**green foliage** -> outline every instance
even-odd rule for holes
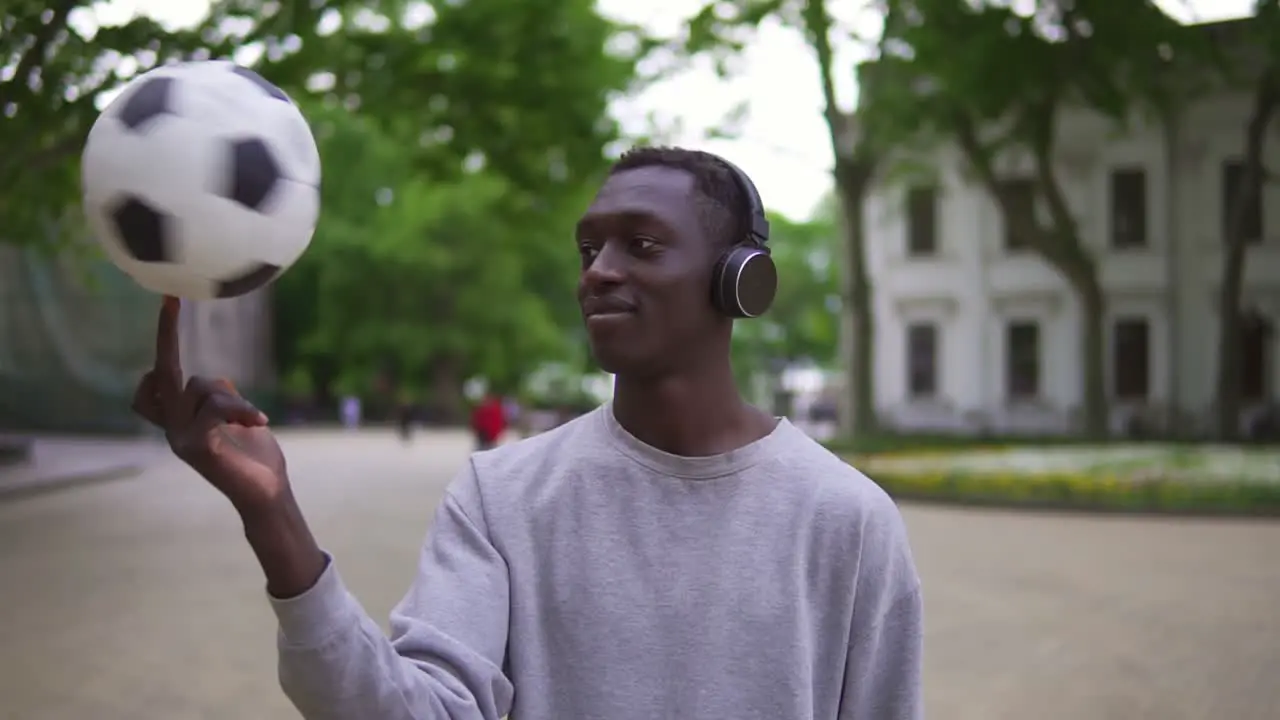
[[[348,53],[346,64],[378,72],[351,71],[326,91],[302,100],[317,134],[326,173],[322,218],[310,251],[277,284],[281,366],[306,365],[315,388],[367,393],[388,379],[402,392],[439,402],[468,376],[485,376],[496,387],[515,387],[543,362],[571,358],[577,348],[569,326],[578,322],[573,292],[577,269],[570,228],[605,170],[603,147],[617,136],[604,111],[607,97],[626,88],[634,75],[634,57],[608,56],[603,47],[614,31],[585,1],[515,7],[499,0],[478,0],[441,9],[427,31],[372,31],[354,27],[319,41],[333,44],[321,57]]]
[[[356,108],[406,140],[418,169],[437,179],[460,176],[464,159],[478,157],[521,190],[542,192],[546,186],[575,186],[599,167],[601,147],[618,134],[605,111],[610,98],[633,83],[637,59],[653,46],[637,29],[613,24],[596,13],[592,0],[474,0],[430,5],[402,0],[318,0],[293,4],[253,0],[213,0],[208,16],[193,28],[166,28],[143,16],[118,25],[96,26],[92,0],[18,1],[0,8],[0,63],[16,71],[0,82],[4,130],[0,135],[0,183],[7,189],[0,206],[6,229],[2,242],[52,243],[40,224],[74,206],[78,193],[78,154],[98,110],[94,101],[138,72],[172,60],[257,56],[256,69],[304,101],[309,87],[331,107]],[[606,45],[627,48],[626,52],[605,52]],[[333,19],[344,18],[340,31],[333,31]],[[426,21],[408,21],[426,11]],[[624,34],[630,42],[613,42]]]
[[[730,63],[743,49],[761,22],[785,9],[789,18],[794,18],[796,12],[795,3],[784,0],[711,0],[687,21],[681,50],[690,55],[702,55],[711,59],[719,74],[728,76]]]
[[[1067,5],[1054,2],[1037,3],[1031,13],[1019,13],[1006,3],[953,0],[891,1],[883,41],[884,56],[865,70],[863,88],[873,124],[900,142],[925,137],[953,137],[959,122],[983,127],[991,153],[1008,146],[1038,147],[1052,140],[1057,110],[1066,104],[1093,109],[1122,124],[1134,120],[1138,111],[1163,109],[1201,87],[1216,64],[1217,50],[1198,29],[1179,24],[1148,0],[1120,3],[1105,0],[1083,0]]]
[[[558,323],[552,303],[545,301],[531,273],[548,267],[553,246],[572,259],[572,245],[555,236],[559,221],[538,232],[526,229],[530,217],[508,206],[509,183],[495,173],[480,172],[449,181],[427,182],[405,171],[406,160],[395,161],[396,142],[358,117],[348,123],[363,132],[365,155],[325,189],[344,198],[326,209],[311,250],[276,285],[277,310],[286,346],[281,353],[281,366],[314,367],[308,377],[321,383],[327,369],[334,387],[367,394],[381,373],[390,372],[399,386],[418,393],[437,380],[431,375],[447,371],[454,386],[468,375],[484,375],[497,384],[517,380],[544,360],[562,357],[568,342]],[[350,126],[322,140],[323,155],[342,156],[342,142],[354,142],[359,136]],[[562,270],[553,273],[558,293],[572,299],[572,267],[562,262]]]
[[[418,170],[434,178],[453,178],[463,174],[467,159],[482,158],[485,167],[499,173],[519,189],[555,195],[559,186],[574,186],[599,169],[603,145],[617,138],[617,129],[606,113],[609,98],[632,85],[637,59],[647,46],[637,30],[616,25],[596,13],[593,0],[470,0],[464,3],[434,3],[434,19],[420,27],[395,24],[385,27],[356,22],[362,3],[351,3],[340,30],[314,38],[269,70],[272,81],[298,86],[323,69],[330,73],[317,93],[329,107],[355,109],[378,122],[390,134],[405,139]],[[633,39],[629,53],[605,51],[620,34]]]
[[[526,289],[521,244],[538,241],[518,233],[504,217],[503,197],[508,185],[499,177],[478,173],[453,182],[429,184],[414,179],[397,188],[395,200],[378,210],[367,227],[351,227],[335,222],[315,256],[318,263],[317,323],[304,348],[338,358],[344,376],[370,377],[388,363],[407,379],[416,378],[441,362],[492,378],[508,378],[555,354],[563,343],[545,302]]]
[[[48,219],[62,216],[78,199],[78,153],[99,109],[94,104],[101,92],[115,88],[133,73],[170,60],[229,56],[236,48],[255,43],[280,44],[286,36],[311,37],[322,12],[343,3],[325,1],[281,4],[240,0],[214,0],[207,18],[194,29],[165,28],[147,17],[136,17],[120,25],[96,26],[92,9],[99,4],[91,0],[59,0],[47,3],[19,0],[0,7],[0,64],[14,71],[0,79],[0,112],[4,113],[0,144],[0,186],[5,188],[0,207],[5,229],[0,242],[42,245],[60,249],[63,245],[43,229]],[[244,32],[231,35],[223,30],[232,24]]]
[[[6,241],[55,245],[43,227],[77,203],[78,150],[97,113],[96,98],[157,63],[228,56],[251,64],[297,99],[315,129],[324,165],[321,221],[309,252],[275,286],[277,359],[288,393],[383,390],[389,374],[413,394],[455,393],[466,375],[483,374],[496,384],[513,386],[541,361],[573,356],[574,337],[560,329],[577,320],[572,290],[577,267],[569,230],[605,168],[604,148],[619,137],[607,103],[637,83],[636,63],[654,44],[635,28],[616,25],[598,14],[593,0],[482,0],[431,4],[401,0],[322,0],[302,3],[214,0],[207,18],[192,28],[165,28],[144,17],[121,25],[96,27],[87,1],[7,4],[0,12],[0,51],[17,74],[0,83],[5,132],[0,135],[0,177],[7,190],[0,203]]]

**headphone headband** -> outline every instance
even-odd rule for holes
[[[743,194],[746,198],[749,206],[750,219],[747,239],[763,249],[768,241],[770,230],[769,225],[761,197],[756,187],[747,174],[735,164],[720,156],[715,156],[730,171]]]

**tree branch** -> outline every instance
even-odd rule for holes
[[[44,60],[49,45],[60,30],[66,29],[69,13],[79,4],[74,0],[64,0],[53,9],[54,15],[48,23],[44,24],[35,32],[31,46],[24,52],[17,64],[11,80],[5,84],[4,103],[13,102],[19,93],[11,93],[7,91],[9,86],[15,85],[21,88],[22,93],[30,93],[29,76]]]
[[[1246,127],[1243,162],[1242,188],[1229,211],[1228,230],[1229,236],[1227,240],[1230,245],[1243,244],[1247,239],[1243,237],[1245,211],[1249,204],[1257,202],[1262,185],[1270,175],[1264,164],[1264,147],[1267,128],[1280,106],[1280,68],[1273,66],[1267,68],[1257,82],[1252,113]]]
[[[834,85],[834,54],[830,39],[832,20],[827,10],[825,0],[806,0],[803,10],[803,19],[817,57],[824,105],[824,116],[830,130],[834,154],[838,157],[848,157],[855,149],[850,137],[852,117],[842,112],[838,106]]]
[[[1054,148],[1056,136],[1056,123],[1057,101],[1051,96],[1031,103],[1023,109],[1024,127],[1029,133],[1029,146],[1033,153],[1036,184],[1044,196],[1052,221],[1052,232],[1046,233],[1062,242],[1075,242],[1076,235],[1075,231],[1076,223],[1054,168]]]
[[[979,182],[996,203],[1004,220],[1016,234],[1024,238],[1025,242],[1053,266],[1065,269],[1069,260],[1063,245],[1052,241],[1056,234],[1044,227],[1034,213],[1034,208],[1029,209],[1018,205],[1004,192],[1000,178],[996,174],[992,160],[993,150],[980,140],[977,125],[972,116],[964,110],[953,109],[949,119],[959,146]],[[1065,210],[1065,201],[1059,192],[1057,199]],[[1052,209],[1054,200],[1047,198]]]

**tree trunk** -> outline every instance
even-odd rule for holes
[[[824,0],[806,0],[802,6],[801,15],[808,39],[815,52],[824,102],[824,111],[835,159],[834,178],[844,222],[846,261],[846,272],[842,273],[844,307],[842,311],[842,356],[845,365],[846,387],[842,396],[840,418],[841,434],[873,433],[878,429],[874,392],[874,317],[871,302],[871,288],[865,265],[864,218],[865,198],[876,164],[865,132],[857,132],[857,116],[840,111],[836,98],[834,53],[830,36],[834,23]]]
[[[967,115],[958,112],[954,120],[960,147],[978,179],[999,207],[1003,220],[1017,233],[1026,238],[1028,246],[1068,281],[1080,304],[1081,318],[1080,378],[1083,404],[1080,431],[1085,437],[1102,438],[1108,434],[1108,402],[1105,378],[1105,333],[1106,299],[1098,279],[1096,264],[1080,242],[1078,230],[1052,166],[1052,133],[1046,130],[1031,149],[1035,158],[1035,187],[1046,203],[1051,222],[1047,227],[1029,208],[1019,206],[1003,193],[991,161],[990,153],[978,138],[975,125]],[[1052,109],[1047,108],[1044,127],[1051,128]]]
[[[1081,340],[1080,353],[1081,383],[1083,404],[1080,431],[1085,437],[1103,439],[1109,434],[1108,407],[1105,367],[1106,348],[1105,335],[1106,300],[1097,276],[1096,267],[1090,258],[1084,257],[1066,263],[1057,269],[1064,274],[1076,295],[1080,305],[1081,319]]]
[[[1264,73],[1258,84],[1253,110],[1246,129],[1241,187],[1228,214],[1218,309],[1220,330],[1217,357],[1215,435],[1221,439],[1232,439],[1238,435],[1240,410],[1242,402],[1239,369],[1240,365],[1241,301],[1245,260],[1250,239],[1244,237],[1245,212],[1250,203],[1260,201],[1258,195],[1266,174],[1263,163],[1266,130],[1280,100],[1280,72],[1273,68]]]
[[[1108,400],[1105,369],[1106,361],[1105,324],[1107,315],[1106,299],[1099,281],[1096,263],[1081,241],[1078,229],[1052,165],[1052,157],[1046,145],[1037,155],[1036,166],[1037,185],[1045,197],[1053,227],[1040,230],[1039,241],[1032,245],[1044,259],[1066,279],[1075,293],[1080,306],[1081,357],[1080,362],[1082,400],[1083,404],[1080,431],[1087,438],[1102,439],[1109,435]]]
[[[462,392],[463,380],[459,363],[454,358],[442,357],[430,363],[428,371],[429,397],[425,403],[431,416],[447,423],[458,423],[465,422],[467,416],[465,399]]]
[[[879,429],[874,392],[874,354],[875,330],[871,286],[866,267],[864,210],[866,196],[874,170],[874,164],[867,160],[851,160],[838,157],[835,164],[836,189],[842,212],[847,267],[842,276],[844,282],[843,327],[846,386],[841,409],[842,435],[874,433]]]

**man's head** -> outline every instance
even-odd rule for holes
[[[746,239],[750,224],[750,203],[731,170],[714,155],[698,151],[659,147],[634,149],[617,161],[596,197],[578,224],[577,239],[582,260],[579,296],[594,356],[605,371],[626,375],[657,376],[674,372],[711,356],[727,354],[732,321],[715,310],[710,297],[714,264],[726,250]]]

